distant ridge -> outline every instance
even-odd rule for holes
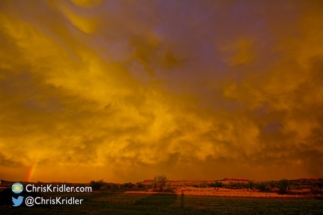
[[[216,181],[217,180],[168,180],[168,182],[173,183],[196,183],[196,182],[203,183],[212,183]],[[152,180],[144,180],[143,183],[151,183],[154,181]]]
[[[169,183],[213,183],[217,181],[224,181],[222,182],[228,181],[245,182],[249,182],[250,180],[246,178],[225,178],[221,180],[214,180],[216,179],[212,180],[168,180]],[[152,183],[153,181],[154,180],[146,179],[148,180],[144,180],[142,183],[146,184],[148,183]]]
[[[247,179],[248,178],[223,178],[225,179],[217,180],[180,180],[168,180],[169,183],[213,183],[217,181],[220,182],[255,182],[255,181]],[[300,182],[304,182],[307,181],[311,182],[315,181],[319,181],[323,180],[323,178],[302,178],[298,179],[292,179],[288,181]],[[154,181],[149,179],[147,180],[145,180],[141,183],[146,184],[151,183]],[[279,181],[281,180],[277,180],[275,181]]]

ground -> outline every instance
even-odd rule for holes
[[[114,214],[118,215],[125,214],[157,214],[161,215],[180,214],[254,214],[323,214],[323,201],[319,199],[307,198],[309,199],[255,198],[243,198],[231,197],[184,195],[184,196],[176,194],[176,192],[167,194],[134,194],[126,193],[126,190],[118,189],[113,190],[109,189],[105,189],[91,193],[57,193],[51,194],[47,193],[43,193],[44,198],[57,196],[68,197],[84,198],[82,205],[58,205],[30,207],[23,206],[15,207],[4,205],[0,206],[0,210],[1,214],[81,214]]]

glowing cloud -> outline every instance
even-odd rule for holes
[[[139,181],[162,173],[173,179],[211,179],[227,177],[247,177],[253,179],[274,179],[304,177],[323,177],[322,164],[323,100],[322,71],[323,67],[322,30],[323,11],[321,2],[281,1],[252,2],[232,1],[92,1],[81,0],[61,1],[8,1],[0,1],[0,176],[15,180],[23,179],[28,168],[27,180],[68,181],[80,182],[103,178],[107,181]],[[33,174],[37,164],[37,174]]]

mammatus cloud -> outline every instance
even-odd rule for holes
[[[318,0],[307,3],[299,1],[276,2],[204,1],[84,1],[41,1],[29,3],[17,1],[0,1],[0,112],[0,177],[8,179],[24,179],[29,167],[37,163],[37,169],[31,180],[64,181],[87,181],[98,178],[103,178],[108,181],[139,181],[161,173],[175,179],[196,179],[232,177],[246,177],[258,180],[303,177],[323,177],[322,167],[323,144],[321,135],[323,128],[323,87],[321,83],[323,64],[323,29],[322,5]]]

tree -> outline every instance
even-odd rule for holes
[[[90,186],[91,186],[93,190],[100,190],[100,188],[104,185],[104,181],[102,180],[94,181],[94,180],[90,182]]]
[[[315,185],[316,186],[318,187],[321,192],[323,188],[323,180],[320,180],[316,182]]]
[[[291,185],[290,181],[286,179],[282,179],[279,183],[279,192],[282,193],[287,193],[287,190],[290,189],[290,185]]]
[[[209,185],[206,183],[200,183],[199,186],[201,188],[207,188]]]
[[[270,189],[269,184],[264,182],[260,182],[262,183],[257,183],[256,186],[257,190],[258,188],[259,190],[264,192],[265,191],[269,191]]]
[[[166,187],[167,182],[168,180],[166,176],[162,175],[156,175],[158,176],[154,176],[153,182],[152,185],[154,190],[157,191],[164,191]]]
[[[136,184],[138,188],[143,188],[144,186],[141,182],[137,182]]]
[[[249,181],[247,185],[247,188],[252,189],[255,187],[255,183],[251,181]]]
[[[124,183],[122,186],[125,188],[133,188],[135,185],[133,183],[129,182],[130,183]]]
[[[218,181],[215,182],[215,187],[224,187],[223,183]]]

